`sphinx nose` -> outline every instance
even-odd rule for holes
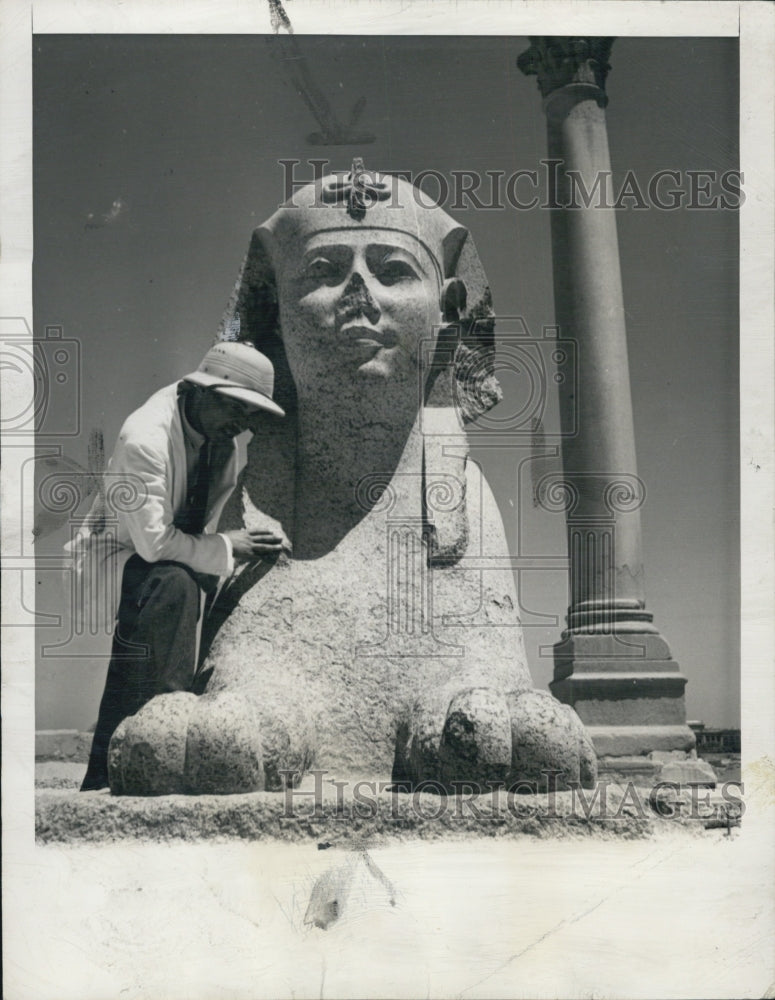
[[[381,310],[371,294],[365,281],[359,273],[355,272],[351,277],[344,290],[337,307],[341,317],[345,321],[363,316],[372,324],[376,323],[381,314]]]

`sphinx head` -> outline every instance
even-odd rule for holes
[[[285,408],[293,408],[294,396],[313,395],[339,384],[359,392],[361,386],[380,387],[387,394],[405,390],[415,394],[415,403],[428,402],[432,383],[444,384],[464,419],[472,419],[500,398],[493,372],[493,315],[486,280],[469,233],[402,178],[354,170],[347,174],[333,174],[301,189],[255,232],[223,326],[238,326],[240,339],[250,340],[273,360],[277,373],[276,395]],[[444,369],[453,377],[439,381],[438,374]]]

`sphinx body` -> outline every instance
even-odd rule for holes
[[[304,189],[255,233],[224,322],[272,358],[287,421],[257,425],[243,484],[226,514],[227,525],[280,526],[290,547],[275,563],[246,567],[224,589],[203,631],[205,693],[157,697],[117,731],[111,750],[111,788],[118,792],[176,791],[225,792],[278,787],[314,764],[336,777],[374,777],[403,783],[527,779],[542,784],[546,770],[558,771],[565,782],[595,780],[594,752],[574,711],[532,688],[501,515],[480,469],[468,456],[464,423],[498,400],[493,371],[493,320],[486,280],[470,235],[439,209],[421,207],[411,186],[394,178],[334,175]],[[136,767],[133,748],[158,727],[165,737]]]

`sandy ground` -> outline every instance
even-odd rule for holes
[[[772,870],[762,870],[759,838],[772,828],[773,808],[730,833],[717,829],[696,835],[679,828],[640,840],[492,840],[389,843],[368,853],[386,881],[372,880],[367,872],[340,901],[340,917],[325,930],[304,923],[314,885],[321,874],[354,858],[345,849],[318,850],[315,844],[249,842],[158,844],[128,841],[106,847],[88,844],[39,846],[12,864],[6,886],[5,987],[6,1000],[247,1000],[313,997],[616,997],[763,997],[774,974]]]

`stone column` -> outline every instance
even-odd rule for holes
[[[570,568],[570,601],[566,630],[555,648],[555,674],[551,689],[557,698],[575,707],[601,756],[640,756],[656,751],[691,751],[695,738],[685,722],[685,680],[645,607],[639,509],[645,498],[645,486],[637,476],[623,301],[615,213],[613,203],[605,108],[607,100],[604,88],[613,38],[535,37],[517,62],[523,73],[537,75],[547,118],[555,311],[561,337],[576,342],[577,378],[563,381],[560,392],[563,476],[545,477],[538,494],[547,509],[566,511]]]

